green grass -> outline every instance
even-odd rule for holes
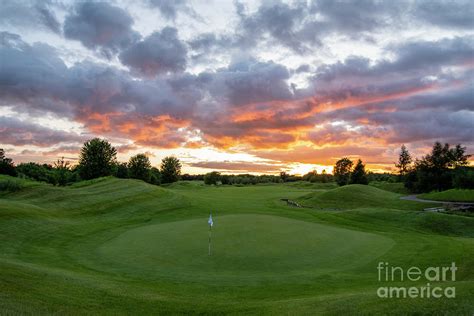
[[[464,189],[451,189],[446,191],[438,192],[434,192],[418,195],[419,198],[440,201],[446,201],[469,202],[474,202],[474,190]]]
[[[328,210],[345,210],[372,207],[377,207],[389,209],[401,209],[422,210],[426,205],[400,200],[400,194],[382,190],[372,186],[362,185],[345,185],[347,186],[337,187],[334,189],[323,191],[312,192],[299,198],[298,200],[303,206]]]
[[[404,183],[400,182],[395,182],[395,183],[384,181],[373,181],[368,184],[370,185],[383,190],[405,195],[409,194],[409,191],[405,188]]]
[[[256,315],[375,314],[431,314],[472,315],[474,308],[474,218],[420,211],[428,204],[399,200],[400,195],[368,186],[355,185],[337,188],[330,185],[317,187],[294,184],[259,185],[238,187],[228,186],[206,186],[198,182],[182,182],[164,187],[152,186],[140,181],[104,178],[63,188],[36,183],[19,191],[5,194],[0,199],[0,314],[252,314]],[[381,284],[377,279],[377,264],[380,260],[403,268],[447,265],[454,261],[459,268],[455,284],[457,293],[456,299],[381,299],[376,296],[376,290]],[[207,255],[208,230],[207,218],[211,209],[214,217],[212,257]],[[305,202],[310,207],[300,208],[287,206],[282,197]],[[409,286],[421,286],[427,283],[419,282],[400,283]]]

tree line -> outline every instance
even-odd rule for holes
[[[59,159],[53,164],[41,164],[32,162],[24,163],[20,163],[16,167],[11,159],[6,157],[3,149],[0,149],[0,174],[4,174],[23,177],[45,182],[55,185],[66,185],[83,180],[87,180],[107,176],[114,176],[120,178],[126,178],[139,179],[155,185],[175,182],[180,179],[182,166],[179,160],[175,157],[171,156],[163,158],[159,168],[152,166],[148,157],[142,153],[136,155],[130,158],[128,162],[117,162],[117,151],[106,139],[94,138],[84,143],[80,151],[79,160],[77,166],[71,166],[69,162],[64,160],[64,158]]]
[[[398,175],[387,173],[381,174],[366,171],[364,163],[359,158],[355,164],[347,157],[340,158],[335,164],[333,174],[328,174],[324,169],[319,175],[315,169],[302,176],[289,174],[283,171],[278,175],[253,175],[249,174],[229,175],[215,171],[199,175],[181,174],[181,162],[175,157],[165,157],[158,168],[151,165],[150,161],[146,154],[140,153],[130,158],[128,162],[117,162],[117,151],[106,139],[94,138],[84,143],[80,152],[78,165],[72,166],[62,158],[57,160],[54,164],[22,163],[15,166],[12,160],[5,156],[4,150],[0,148],[0,174],[24,177],[57,185],[65,185],[82,180],[87,180],[105,176],[114,176],[120,178],[126,178],[139,179],[152,184],[162,184],[175,182],[179,180],[199,180],[208,185],[244,185],[264,183],[276,183],[302,181],[326,183],[335,181],[340,186],[351,184],[367,184],[372,181],[404,182],[405,188],[415,193],[454,188],[461,188],[474,189],[474,167],[468,167],[468,160],[471,155],[466,154],[466,148],[459,144],[453,147],[448,144],[435,143],[430,153],[420,158],[413,159],[406,146],[402,145],[398,159],[395,165],[398,170]]]
[[[440,191],[453,188],[466,189],[474,189],[474,168],[468,166],[471,155],[466,154],[466,148],[459,144],[453,147],[447,143],[443,145],[439,142],[435,142],[430,153],[420,158],[413,159],[406,146],[402,145],[400,152],[398,162],[394,165],[397,167],[400,180],[404,182],[405,187],[412,192],[416,193],[425,192],[429,192],[435,190]]]

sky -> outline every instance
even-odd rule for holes
[[[94,137],[106,138],[117,148],[119,161],[126,161],[136,153],[146,153],[154,165],[158,165],[163,157],[173,155],[182,160],[184,173],[205,173],[215,170],[227,173],[276,173],[283,171],[300,174],[313,170],[331,172],[335,162],[342,157],[361,158],[372,171],[392,171],[402,143],[417,157],[427,154],[435,141],[465,145],[469,154],[474,152],[474,1],[340,1],[326,0],[304,1],[230,1],[218,0],[73,1],[51,0],[26,1],[2,0],[0,4],[0,146],[17,163],[31,161],[50,163],[61,157],[76,158],[83,142]]]

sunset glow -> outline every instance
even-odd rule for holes
[[[361,158],[371,171],[392,171],[400,145],[405,144],[415,157],[425,154],[435,141],[464,144],[468,153],[474,153],[474,31],[472,22],[448,18],[460,9],[456,3],[443,2],[436,15],[425,14],[432,9],[427,2],[403,2],[393,5],[388,2],[342,2],[335,11],[331,1],[308,2],[302,1],[176,1],[166,9],[152,1],[78,2],[72,1],[44,2],[38,13],[29,2],[7,1],[2,5],[0,75],[0,145],[15,162],[34,161],[50,163],[61,157],[76,157],[83,142],[94,137],[105,137],[117,148],[122,162],[137,153],[146,153],[155,166],[167,155],[175,155],[183,161],[183,173],[204,173],[216,170],[225,173],[276,173],[284,171],[294,174],[303,174],[313,170],[331,172],[334,162],[342,157]],[[17,16],[29,11],[31,16]]]

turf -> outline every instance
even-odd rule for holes
[[[369,186],[325,187],[316,188],[299,185],[209,186],[194,182],[183,182],[164,187],[151,186],[140,181],[105,178],[62,188],[41,184],[24,187],[21,191],[4,194],[0,199],[0,310],[2,314],[269,314],[437,314],[472,315],[474,307],[474,218],[419,211],[427,204],[399,200],[399,195]],[[376,268],[379,260],[407,268],[411,266],[423,267],[444,265],[454,261],[459,268],[455,284],[457,292],[457,299],[380,299],[375,294],[379,285]],[[208,228],[206,220],[211,209],[214,217],[212,257],[207,255]],[[308,202],[308,207],[299,208],[287,206],[282,198]]]
[[[410,193],[406,187],[405,188],[404,183],[400,182],[396,182],[378,181],[373,181],[368,184],[370,185],[383,190],[392,192],[400,194],[404,194],[406,195]]]
[[[408,209],[419,210],[423,209],[420,204],[411,203],[400,199],[400,194],[384,190],[371,186],[355,184],[356,185],[348,185],[329,190],[316,192],[312,192],[299,198],[299,202],[305,206],[331,210],[344,210],[371,207],[376,207],[398,209]]]
[[[467,202],[474,202],[474,190],[464,189],[452,189],[444,191],[438,192],[434,192],[418,195],[419,198],[427,199],[431,200],[444,201]]]

